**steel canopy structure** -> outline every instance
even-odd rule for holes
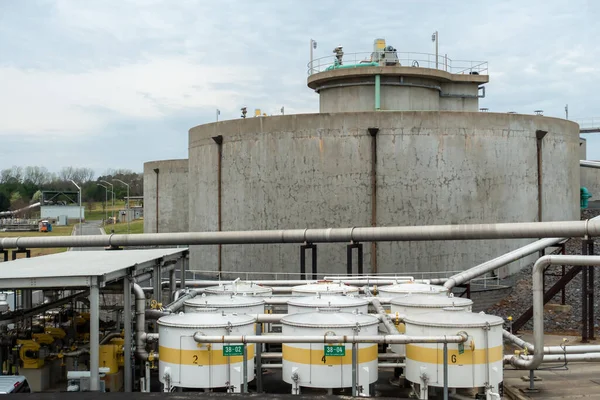
[[[182,253],[187,252],[187,248],[164,249],[110,251],[65,252],[42,257],[24,258],[0,263],[0,289],[29,289],[52,288],[76,288],[89,287],[96,284],[102,287],[111,282],[119,280],[127,276],[136,276],[146,272],[150,272],[158,262],[175,261],[182,257]]]

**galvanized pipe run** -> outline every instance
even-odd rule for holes
[[[149,354],[146,350],[145,315],[146,298],[143,289],[136,283],[132,283],[132,290],[135,297],[135,312],[136,330],[135,335],[136,355],[140,360],[145,361],[149,359]]]
[[[37,237],[9,237],[0,239],[0,249],[30,248],[77,247],[108,247],[161,245],[165,246],[190,245],[243,244],[301,243],[363,242],[465,240],[571,237],[600,236],[600,221],[586,220],[582,221],[539,222],[456,225],[409,226],[383,227],[339,228],[244,231],[166,233],[120,235],[115,234],[107,235]]]
[[[271,359],[278,360],[282,359],[282,352],[262,352],[261,355],[262,359]],[[391,353],[379,353],[378,355],[378,359],[381,360],[398,360],[402,358],[404,358],[397,354]],[[396,363],[390,363],[393,364],[398,364]]]
[[[379,280],[367,278],[353,279],[340,277],[335,279],[325,278],[322,280],[254,280],[248,281],[254,284],[267,286],[280,287],[322,283],[325,281],[331,281],[331,283],[341,283],[350,286],[379,285],[389,285],[407,282],[429,283],[429,280],[399,279],[386,277]],[[232,284],[234,280],[221,280],[217,281],[211,280],[188,280],[185,284],[189,287],[201,288],[219,285]],[[169,282],[165,281],[162,285],[166,286]]]
[[[398,332],[395,326],[391,323],[387,313],[377,298],[369,298],[371,304],[372,304],[379,315],[381,321],[389,334],[393,334]]]
[[[390,344],[432,343],[464,343],[467,339],[467,335],[463,333],[458,333],[457,335],[423,336],[389,335],[357,336],[334,336],[326,335],[322,336],[314,335],[304,336],[282,335],[272,336],[256,335],[234,336],[206,336],[196,333],[192,336],[197,343],[303,343],[367,343]]]
[[[557,363],[580,362],[600,362],[600,352],[588,352],[590,353],[572,354],[560,354],[544,355],[542,363]],[[512,360],[513,356],[504,356],[504,364],[512,364]],[[534,356],[522,356],[521,359],[524,360],[532,360]]]
[[[534,348],[544,348],[544,329],[543,310],[544,306],[543,299],[543,272],[546,267],[552,265],[594,266],[600,266],[600,256],[575,256],[554,255],[550,256],[544,256],[538,259],[534,265],[532,273],[533,277],[533,312]],[[511,358],[510,363],[517,368],[534,370],[544,361],[544,352],[534,352],[533,356],[526,358],[516,355]]]
[[[445,281],[443,285],[450,290],[456,286],[467,282],[473,279],[491,272],[497,269],[527,256],[538,252],[548,247],[555,245],[569,238],[565,237],[548,238],[539,240],[493,259],[452,276]],[[596,224],[600,222],[600,216],[598,216],[584,222]]]
[[[574,345],[568,346],[543,346],[543,352],[545,355],[558,354],[572,354],[595,353],[600,352],[600,345]],[[503,331],[503,335],[504,339],[523,349],[526,349],[529,354],[535,354],[535,349],[534,345],[521,339],[507,331]]]
[[[585,160],[580,160],[580,166],[583,167],[589,168],[600,169],[600,162],[597,162]]]

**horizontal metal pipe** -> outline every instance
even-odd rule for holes
[[[560,354],[544,355],[542,363],[553,363],[576,362],[600,362],[600,353],[596,352],[596,353],[569,354]],[[509,364],[513,363],[513,356],[504,356],[504,364]],[[534,356],[521,356],[521,360],[525,361],[529,361],[533,360]]]
[[[295,243],[361,242],[463,240],[576,237],[600,236],[600,221],[579,221],[539,222],[458,225],[410,226],[382,227],[338,228],[243,231],[193,232],[170,233],[92,235],[78,236],[18,237],[7,237],[0,239],[0,249],[22,248],[85,247],[128,246],[143,246],[156,245],[167,246],[190,245],[244,244]]]
[[[262,369],[282,369],[282,364],[280,363],[276,364],[262,364]]]
[[[539,240],[522,247],[493,259],[452,276],[445,281],[443,285],[450,290],[454,287],[491,272],[497,269],[527,256],[538,252],[546,248],[557,244],[573,236],[567,235],[555,235],[558,236],[569,236],[567,237],[561,237],[547,238]],[[595,224],[600,223],[600,215],[584,222],[591,224]]]
[[[159,340],[159,334],[157,333],[146,333],[145,338],[147,343],[148,342],[155,342]]]
[[[235,336],[204,336],[197,333],[192,336],[197,343],[367,343],[390,344],[429,343],[464,343],[467,339],[466,334],[460,333],[456,335],[424,336],[391,335],[357,336],[303,336],[283,335],[273,336],[257,335]]]
[[[325,281],[330,281],[333,283],[340,283],[352,286],[377,285],[390,285],[405,282],[419,282],[424,280],[409,280],[386,278],[377,280],[373,279],[330,279],[326,278],[323,280],[255,280],[249,281],[255,284],[272,287],[280,287],[301,285],[322,283]],[[222,280],[218,281],[212,280],[186,280],[186,286],[188,283],[192,286],[197,288],[214,286],[218,285],[231,284],[232,280]]]
[[[600,169],[600,162],[589,161],[585,160],[580,160],[580,166],[582,167],[591,168]]]
[[[378,359],[383,360],[397,360],[403,358],[400,355],[392,353],[382,353],[378,354]],[[262,359],[281,359],[282,357],[282,352],[262,352],[261,355]]]
[[[146,310],[145,311],[145,318],[149,320],[157,320],[162,317],[165,316],[169,315],[170,313],[165,311],[152,309],[148,309]]]
[[[572,354],[595,353],[600,352],[600,345],[566,345],[564,346],[543,346],[543,352],[545,355],[552,354]],[[534,354],[535,350],[534,345],[528,342],[526,342],[520,338],[506,331],[503,332],[504,339],[509,341],[519,347],[519,348],[526,349],[529,354]]]
[[[398,362],[379,362],[378,365],[379,368],[402,368],[406,366],[406,363]]]

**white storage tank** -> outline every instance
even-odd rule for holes
[[[248,315],[225,314],[215,312],[183,313],[161,317],[157,322],[159,327],[159,381],[168,387],[199,388],[207,389],[224,387],[231,388],[235,392],[240,392],[243,382],[243,361],[242,344],[225,345],[221,343],[207,344],[201,344],[194,341],[193,337],[195,333],[207,336],[218,335],[253,335],[255,331],[255,318]],[[254,377],[254,366],[255,344],[247,344],[247,380],[251,381]],[[232,356],[224,355],[224,351],[231,351]]]
[[[427,336],[456,335],[460,332],[467,332],[468,340],[463,344],[448,344],[448,388],[482,388],[489,382],[492,392],[497,393],[501,391],[500,387],[503,380],[503,342],[502,338],[503,322],[502,318],[481,313],[472,313],[456,308],[446,308],[446,309],[429,313],[415,314],[405,319],[406,329],[406,334],[410,336]],[[406,344],[406,378],[413,383],[421,384],[421,376],[427,376],[427,386],[438,387],[443,387],[443,344]]]
[[[448,289],[443,286],[433,285],[422,283],[410,282],[402,283],[391,285],[382,286],[378,287],[379,295],[381,297],[397,297],[403,294],[418,294],[437,295],[443,293],[447,293]]]
[[[242,294],[254,296],[272,296],[272,289],[268,287],[262,286],[250,281],[233,281],[235,282],[224,284],[220,284],[216,286],[207,287],[205,290],[205,293],[210,294]]]
[[[343,312],[352,312],[356,311],[363,314],[368,314],[368,309],[369,301],[364,298],[350,296],[328,295],[317,294],[316,296],[300,296],[291,298],[287,303],[288,305],[288,314],[302,313],[314,311],[324,308],[336,308]]]
[[[260,297],[241,295],[243,296],[230,294],[228,295],[211,295],[207,296],[204,294],[187,300],[184,303],[184,310],[186,313],[197,312],[206,308],[214,308],[225,313],[250,314],[264,314],[264,300]]]
[[[283,380],[287,383],[292,384],[292,394],[298,394],[301,387],[319,388],[328,389],[352,387],[352,344],[332,344],[314,343],[310,344],[294,343],[289,343],[282,346]],[[376,316],[354,313],[346,313],[334,308],[325,308],[315,312],[289,314],[281,319],[283,335],[304,336],[314,335],[323,336],[362,336],[377,335],[377,329],[379,321]],[[362,387],[362,394],[368,395],[370,391],[370,385],[378,380],[378,345],[374,343],[359,343],[357,357],[357,384]]]
[[[323,282],[301,285],[292,287],[292,296],[305,296],[319,293],[325,295],[325,294],[332,295],[359,295],[359,288],[357,287],[347,285],[341,282],[333,282],[325,281]]]
[[[450,307],[458,308],[468,312],[472,311],[473,301],[467,298],[455,297],[451,293],[450,296],[443,295],[437,296],[433,296],[426,294],[410,294],[391,299],[391,314],[392,318],[398,317],[403,318],[409,317],[413,315],[436,311]],[[401,356],[405,356],[405,345],[399,344],[394,344],[390,346],[393,351]],[[405,324],[399,321],[396,325],[399,333],[405,334]]]

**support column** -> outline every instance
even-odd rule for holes
[[[100,391],[99,362],[99,314],[100,310],[99,305],[99,297],[100,293],[98,283],[94,277],[90,289],[89,299],[90,303],[90,391]]]
[[[132,392],[132,385],[133,381],[132,376],[132,297],[132,290],[130,276],[124,278],[123,283],[124,305],[123,319],[124,325],[124,392]]]
[[[181,264],[180,288],[185,290],[186,284],[186,272],[189,268],[189,252],[185,252],[180,260]]]
[[[174,268],[169,271],[169,294],[170,292],[169,301],[171,302],[175,300],[174,298],[176,290],[177,290],[176,279],[176,268]]]
[[[380,91],[381,87],[380,76],[378,73],[376,76],[375,74],[375,110],[378,111],[381,109],[381,103],[380,105],[381,95]]]
[[[157,263],[153,269],[153,295],[155,301],[162,304],[162,261],[157,261]]]

